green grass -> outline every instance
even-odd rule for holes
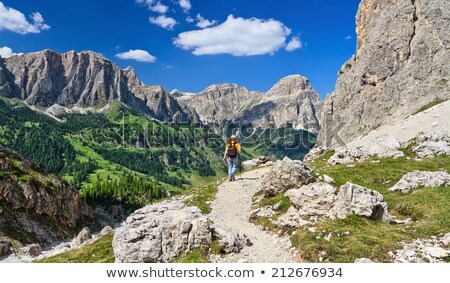
[[[209,184],[209,185],[196,189],[190,191],[191,198],[185,202],[186,205],[190,206],[194,206],[199,207],[203,214],[209,214],[211,211],[211,206],[206,202],[210,202],[214,200],[218,189],[217,185],[213,184]]]
[[[64,253],[51,257],[38,261],[38,263],[114,263],[115,258],[112,246],[113,234],[109,234],[102,237],[96,241],[82,248]]]
[[[437,105],[447,101],[448,100],[437,99],[439,100],[436,100],[426,105],[421,108],[416,112],[412,115],[414,115],[427,110]]]
[[[209,263],[208,254],[208,253],[205,249],[201,248],[197,248],[182,256],[180,256],[171,261],[171,263]]]
[[[317,239],[319,232],[313,233],[304,229],[299,229],[291,239],[294,244],[300,251],[303,258],[308,261],[317,262],[321,251],[326,251],[326,260],[332,262],[352,262],[357,258],[365,257],[380,262],[388,262],[387,252],[400,248],[398,241],[407,241],[417,238],[426,238],[450,232],[450,187],[428,188],[422,188],[413,193],[407,194],[396,192],[389,192],[389,188],[393,186],[406,174],[415,170],[428,171],[450,170],[450,157],[446,156],[418,161],[406,158],[392,159],[380,159],[380,163],[373,163],[369,161],[355,164],[354,168],[349,168],[345,165],[329,166],[325,163],[332,153],[328,153],[325,157],[308,164],[319,173],[328,175],[335,179],[337,185],[342,185],[348,182],[360,185],[379,192],[383,195],[388,205],[389,213],[396,216],[400,219],[411,218],[416,222],[408,225],[392,225],[355,216],[350,217],[344,220],[327,220],[317,224],[317,229],[323,236]],[[329,232],[338,233],[350,232],[349,236],[333,236],[330,243],[323,239]],[[412,151],[408,148],[402,150],[408,156],[412,156]]]

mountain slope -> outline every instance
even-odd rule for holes
[[[175,115],[179,122],[187,122],[189,117],[173,97],[160,86],[146,86],[139,80],[131,67],[122,70],[112,62],[99,54],[88,51],[77,53],[72,51],[62,54],[49,50],[39,52],[23,54],[6,59],[0,59],[0,95],[12,98],[19,98],[28,104],[47,107],[57,104],[64,106],[71,106],[92,107],[105,106],[109,101],[118,100],[145,114],[161,121],[173,121]]]
[[[329,147],[335,147],[339,144],[347,143],[359,136],[366,134],[381,125],[403,119],[415,113],[425,106],[438,101],[444,101],[450,99],[450,29],[448,23],[450,16],[450,2],[445,0],[402,0],[394,1],[372,0],[364,0],[360,4],[357,19],[358,44],[356,55],[347,62],[340,71],[335,91],[326,98],[324,109],[324,126],[318,138],[319,144]]]
[[[20,157],[0,145],[0,233],[8,237],[23,243],[48,243],[74,236],[84,226],[94,224],[93,212],[81,198],[79,192],[55,175],[47,173],[29,161]]]

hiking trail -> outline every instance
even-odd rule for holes
[[[295,262],[294,256],[291,251],[292,246],[288,237],[280,237],[273,233],[264,230],[248,221],[251,215],[252,205],[252,198],[259,190],[261,178],[270,168],[267,167],[243,173],[242,177],[237,174],[235,183],[226,181],[219,185],[218,192],[215,199],[211,205],[212,209],[210,218],[216,226],[225,230],[238,232],[247,235],[254,245],[245,247],[239,254],[231,254],[213,258],[213,261],[229,263],[282,263]]]

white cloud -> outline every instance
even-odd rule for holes
[[[196,26],[203,29],[214,25],[218,22],[214,20],[212,21],[211,21],[202,17],[201,14],[197,14],[196,19],[197,17],[198,23],[197,22]]]
[[[167,13],[169,9],[169,6],[165,5],[160,1],[152,0],[136,0],[136,3],[141,4],[146,4],[151,11],[163,14]]]
[[[289,52],[302,48],[302,43],[300,39],[300,37],[293,37],[289,43],[287,45],[285,49]]]
[[[162,15],[158,17],[151,17],[149,18],[150,22],[159,26],[165,29],[172,30],[173,30],[173,27],[177,24],[176,20],[170,17],[166,17],[165,15]]]
[[[137,49],[135,50],[130,50],[127,52],[119,53],[115,56],[123,60],[135,60],[139,62],[155,63],[154,62],[158,59],[146,51]]]
[[[189,15],[186,19],[186,22],[189,23],[193,23],[195,20],[191,17]]]
[[[24,53],[14,53],[12,49],[10,47],[4,46],[5,47],[0,47],[0,56],[3,58],[9,58],[16,55],[20,55]]]
[[[36,12],[30,15],[31,20],[32,18],[33,24],[28,21],[23,13],[15,9],[7,7],[0,1],[0,30],[8,30],[17,33],[22,34],[35,33],[39,33],[43,30],[47,30],[50,29],[50,25],[44,24],[44,19],[40,13]]]
[[[254,18],[249,19],[239,18],[235,18],[230,14],[225,22],[215,27],[199,30],[185,32],[180,34],[174,40],[174,44],[179,47],[186,50],[193,50],[193,55],[203,55],[230,54],[236,56],[247,56],[268,54],[272,54],[286,45],[286,37],[291,34],[291,30],[282,23],[273,19],[265,20]]]
[[[346,40],[351,40],[352,38],[352,36],[350,35],[346,36],[343,38]]]
[[[179,0],[179,4],[180,6],[183,10],[183,11],[187,13],[188,12],[191,10],[192,6],[190,2],[190,0]]]

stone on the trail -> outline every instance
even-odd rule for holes
[[[91,239],[92,239],[92,235],[89,228],[87,227],[86,227],[82,229],[82,230],[75,239],[74,241],[74,245],[77,246],[79,246],[85,242]]]
[[[276,225],[280,227],[295,228],[306,226],[306,225],[311,224],[311,222],[303,219],[301,218],[299,210],[293,206],[291,206],[286,213],[278,218],[275,222]]]
[[[332,209],[336,200],[336,189],[332,186],[327,183],[311,183],[313,184],[305,185],[298,189],[289,190],[285,195],[290,199],[294,206],[298,209],[300,216],[320,216],[325,215],[330,216],[330,212],[332,212]]]
[[[33,257],[36,257],[42,254],[42,249],[40,245],[38,244],[32,244],[22,248],[19,250],[19,254],[22,255]]]
[[[245,234],[241,234],[237,232],[233,232],[227,231],[218,227],[212,227],[212,234],[219,240],[218,242],[221,248],[221,253],[227,254],[236,253],[240,253],[242,249],[246,246],[251,246],[252,244],[249,238]]]
[[[359,258],[361,259],[357,259],[353,262],[356,263],[375,263],[375,262],[369,259],[365,258]]]
[[[388,208],[387,204],[384,200],[384,197],[380,193],[351,183],[348,183],[340,187],[339,192],[336,199],[336,203],[333,209],[333,215],[338,218],[343,219],[353,214],[364,216],[368,218],[376,220],[381,219],[388,222]]]
[[[434,172],[418,171],[414,171],[403,176],[396,185],[389,189],[391,191],[399,191],[405,193],[415,190],[422,187],[433,188],[442,186],[446,186],[450,185],[450,174],[443,172]]]
[[[285,157],[282,161],[277,161],[271,169],[262,177],[261,188],[265,196],[274,196],[281,192],[285,192],[291,189],[299,187],[303,185],[309,184],[315,181],[313,171],[302,162],[298,160],[292,160],[287,157]]]
[[[334,166],[334,165],[343,164],[351,164],[357,162],[361,162],[367,159],[368,159],[368,155],[366,153],[359,149],[355,148],[341,147],[341,148],[336,149],[335,154],[328,160],[328,164]]]
[[[12,244],[10,240],[5,237],[0,237],[0,257],[3,256],[4,256],[10,253],[10,251]]]
[[[195,207],[188,207],[179,201],[173,200],[147,206],[136,211],[129,216],[119,229],[116,230],[113,241],[113,248],[117,263],[147,263],[166,262],[178,256],[183,255],[196,248],[209,248],[212,238],[210,227],[210,222],[201,212],[199,208]]]
[[[250,170],[258,167],[267,166],[273,165],[273,164],[272,160],[268,157],[264,156],[261,156],[255,159],[245,161],[242,163],[244,170]]]
[[[420,135],[416,140],[417,146],[412,149],[415,154],[417,158],[432,158],[437,156],[450,155],[450,137],[447,133],[435,134],[427,133],[429,134],[424,134]]]

